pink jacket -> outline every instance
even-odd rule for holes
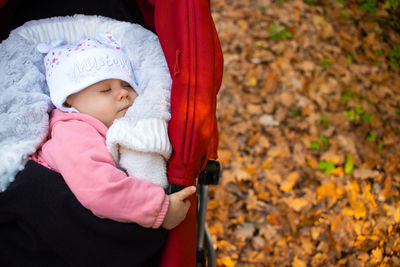
[[[128,176],[122,171],[117,168],[106,146],[106,139],[107,127],[100,121],[88,115],[76,113],[66,113],[56,108],[51,114],[49,139],[41,148],[33,158],[37,162],[61,174],[71,190],[82,205],[93,212],[98,217],[111,219],[122,222],[134,222],[146,227],[158,228],[164,219],[169,205],[169,198],[161,187],[150,182]]]

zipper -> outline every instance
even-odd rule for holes
[[[190,160],[191,148],[192,144],[193,132],[193,128],[195,112],[196,77],[196,40],[195,9],[195,5],[192,0],[188,0],[188,19],[189,53],[189,60],[188,67],[189,65],[188,88],[188,93],[187,112],[185,134],[184,146],[183,157],[183,164],[188,165]],[[192,20],[189,19],[192,18]]]

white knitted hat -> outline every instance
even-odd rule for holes
[[[44,59],[46,74],[46,78],[50,93],[51,100],[56,107],[67,112],[75,111],[75,109],[63,106],[68,96],[78,92],[95,83],[108,79],[120,79],[130,84],[139,95],[138,87],[136,83],[130,60],[122,51],[118,43],[109,35],[98,34],[95,38],[85,38],[75,43],[63,45],[64,41],[60,40],[42,43],[37,46],[38,50],[43,53],[47,53]]]

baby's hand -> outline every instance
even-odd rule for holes
[[[191,186],[187,187],[180,191],[172,194],[169,197],[169,201],[170,201],[167,213],[162,224],[162,227],[168,230],[172,229],[179,225],[185,218],[190,206],[190,201],[185,199],[197,191],[195,186]]]

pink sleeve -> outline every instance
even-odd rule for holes
[[[106,147],[105,140],[94,128],[85,122],[77,121],[61,122],[56,123],[53,128],[52,137],[42,148],[44,159],[56,170],[60,172],[71,190],[82,205],[93,212],[98,217],[107,218],[122,222],[134,222],[146,227],[158,228],[164,219],[169,205],[169,198],[161,187],[152,183],[143,180],[128,176],[116,167],[112,158]]]

